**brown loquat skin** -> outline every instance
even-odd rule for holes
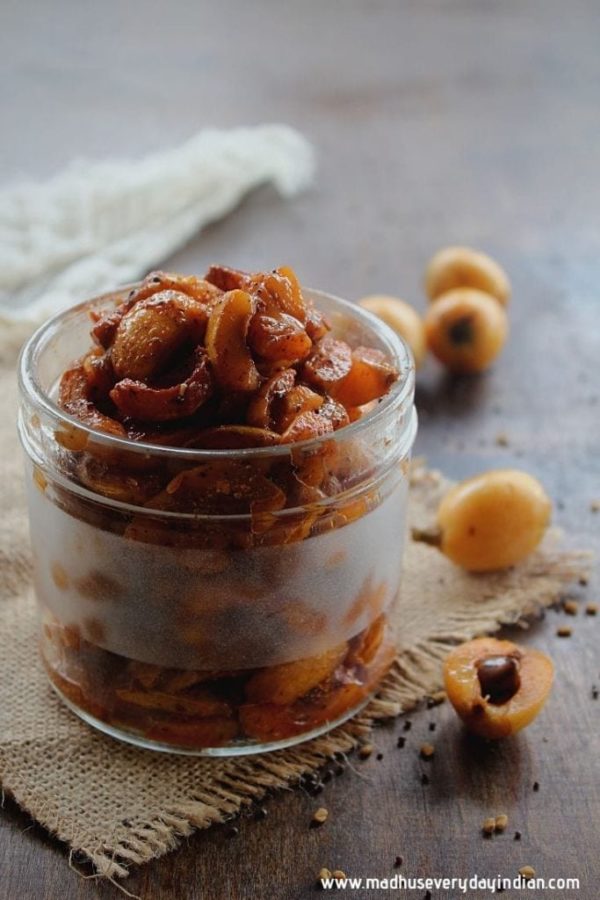
[[[412,352],[417,369],[422,364],[427,348],[424,328],[422,319],[413,307],[401,299],[386,295],[370,295],[359,301],[359,305],[371,312],[383,321],[407,342]]]
[[[524,559],[537,547],[545,532],[551,517],[552,505],[541,484],[529,474],[517,470],[506,469],[489,471],[465,480],[451,488],[438,506],[437,521],[440,532],[439,543],[440,550],[455,563],[472,572],[493,571],[511,566]]]
[[[471,374],[481,372],[488,368],[501,351],[508,335],[508,320],[504,310],[489,294],[470,288],[458,288],[443,295],[431,305],[425,317],[425,332],[428,346],[439,361],[454,373]]]
[[[520,647],[512,642],[485,637],[462,644],[451,651],[444,663],[444,682],[448,699],[470,732],[486,739],[495,740],[510,736],[530,724],[537,716],[548,698],[553,681],[554,667],[550,658],[540,651],[527,647]],[[496,702],[483,692],[478,672],[481,665],[487,658],[506,658],[513,659],[518,670],[518,687],[512,696],[502,702]]]
[[[510,282],[503,268],[486,254],[464,246],[452,246],[439,250],[430,261],[425,272],[425,288],[430,300],[435,300],[440,296],[453,289],[465,287],[478,289],[492,295],[503,307],[508,304],[511,292]]]

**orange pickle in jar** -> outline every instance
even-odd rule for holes
[[[303,288],[290,268],[252,274],[213,265],[204,278],[156,272],[132,288],[96,298],[57,316],[36,333],[22,353],[20,434],[25,450],[36,590],[40,610],[42,658],[51,684],[69,707],[94,727],[139,746],[190,754],[244,754],[291,745],[332,728],[356,712],[374,694],[393,661],[401,612],[400,580],[408,485],[407,472],[416,425],[412,360],[402,341],[369,313],[334,297]]]

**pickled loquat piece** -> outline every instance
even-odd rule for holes
[[[277,313],[273,315],[259,312],[251,320],[248,331],[248,342],[254,353],[265,360],[278,362],[283,361],[290,365],[303,359],[311,352],[312,342],[302,324],[294,317],[285,313]]]
[[[59,389],[59,404],[66,412],[75,417],[87,427],[119,437],[126,436],[125,428],[118,422],[100,412],[94,401],[94,393],[84,362],[78,362],[64,372],[61,379]],[[68,449],[75,451],[83,449],[87,443],[87,435],[75,428],[61,432],[60,442]]]
[[[377,399],[384,395],[398,377],[398,373],[382,352],[373,348],[359,347],[352,351],[352,365],[349,373],[340,384],[331,389],[332,395],[347,408],[358,407]]]
[[[293,702],[307,693],[319,683],[330,676],[342,661],[349,647],[345,642],[317,656],[280,664],[259,670],[248,681],[245,688],[246,697],[250,703],[271,703],[277,705],[285,705]]]
[[[319,410],[324,404],[324,398],[307,387],[302,385],[299,385],[292,388],[285,396],[281,398],[277,426],[279,430],[285,432],[296,418],[298,416],[304,413]]]
[[[290,368],[281,370],[277,372],[263,384],[250,401],[247,410],[246,417],[249,425],[257,428],[274,429],[276,424],[276,408],[287,394],[294,387],[296,380],[296,371]]]
[[[173,291],[163,291],[137,304],[123,316],[117,328],[111,350],[112,365],[118,378],[123,379],[144,380],[161,372],[165,366],[184,345],[194,346],[203,338],[206,327],[207,313],[204,305],[184,294]]]
[[[465,246],[452,246],[440,250],[431,259],[425,272],[425,286],[427,294],[432,301],[451,290],[458,288],[473,288],[488,293],[504,306],[508,304],[511,292],[510,282],[504,269],[488,255]]]
[[[444,663],[444,682],[448,699],[470,732],[488,739],[495,740],[511,735],[525,727],[537,716],[547,699],[551,689],[554,671],[553,663],[546,654],[528,647],[520,647],[509,641],[483,637],[464,643],[450,652]]]
[[[280,440],[280,435],[274,431],[256,427],[241,425],[224,425],[210,427],[199,431],[186,446],[201,449],[239,449],[252,448],[277,445]]]
[[[327,335],[315,345],[310,356],[304,364],[302,371],[303,379],[317,389],[332,394],[334,389],[350,372],[352,365],[352,353],[348,344],[331,336]]]
[[[288,427],[281,435],[281,443],[293,443],[310,440],[314,440],[332,432],[333,428],[331,421],[321,416],[317,412],[309,410],[301,413],[294,418]]]
[[[192,368],[188,377],[179,383],[164,387],[152,387],[142,381],[126,378],[118,382],[108,394],[122,415],[147,423],[167,422],[190,416],[199,409],[213,393],[214,383],[206,353],[202,347],[196,347],[193,356]]]
[[[506,469],[489,471],[468,479],[450,489],[439,505],[437,516],[439,530],[439,547],[453,562],[471,571],[479,572],[496,570],[516,564],[533,551],[541,541],[550,520],[552,505],[541,484],[533,477],[522,471]]]
[[[364,701],[375,688],[392,664],[396,653],[393,643],[384,641],[378,647],[366,666],[360,660],[352,660],[350,671],[342,669],[339,678],[335,672],[292,703],[280,704],[270,702],[250,703],[240,706],[240,720],[244,734],[263,740],[276,740],[285,739],[306,731],[337,720]],[[356,663],[361,676],[357,678]]]
[[[452,372],[467,374],[484,371],[501,351],[508,333],[508,321],[505,311],[490,295],[471,288],[458,288],[443,295],[431,305],[425,317],[424,323],[427,342],[434,355]]]
[[[371,312],[383,321],[397,334],[404,339],[411,349],[417,368],[421,365],[426,354],[427,346],[423,321],[415,309],[403,300],[386,295],[370,295],[359,301],[359,305]]]
[[[239,731],[239,727],[235,719],[215,716],[204,718],[192,718],[187,721],[163,721],[159,719],[154,720],[150,719],[148,726],[144,721],[144,733],[147,738],[156,741],[164,742],[184,748],[189,747],[195,749],[199,747],[216,747],[228,744],[236,738]]]
[[[252,297],[243,290],[233,290],[226,294],[213,306],[208,322],[205,341],[206,349],[216,377],[221,386],[232,391],[249,392],[255,391],[260,383],[260,377],[247,344],[246,339],[249,324],[254,312],[254,303]]]

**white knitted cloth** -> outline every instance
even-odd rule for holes
[[[314,168],[312,148],[298,132],[280,124],[224,131],[204,130],[178,148],[152,154],[141,160],[77,161],[45,183],[25,183],[0,189],[0,323],[16,341],[26,336],[36,325],[61,308],[140,277],[183,244],[204,225],[230,212],[247,192],[261,183],[272,182],[283,196],[291,196],[309,184]]]

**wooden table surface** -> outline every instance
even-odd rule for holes
[[[357,0],[288,2],[109,0],[96,4],[74,0],[4,0],[0,33],[0,63],[3,181],[24,175],[49,175],[74,156],[136,155],[177,143],[205,125],[229,126],[284,120],[311,137],[319,153],[318,179],[314,189],[292,202],[282,202],[270,188],[257,191],[233,216],[209,229],[166,264],[197,272],[213,259],[256,269],[286,262],[295,266],[305,282],[353,299],[373,290],[397,293],[424,308],[421,281],[425,260],[441,245],[460,242],[485,248],[505,264],[514,283],[510,342],[494,370],[482,378],[449,380],[432,361],[419,376],[419,452],[454,478],[497,465],[519,465],[541,476],[556,503],[556,518],[576,546],[597,547],[600,519],[589,503],[600,496],[600,227],[600,109],[600,5],[594,0],[506,0],[502,3],[441,0]],[[405,749],[395,747],[404,720],[374,735],[384,759],[355,762],[327,785],[318,800],[297,789],[268,798],[264,821],[243,817],[235,838],[219,827],[193,837],[177,852],[132,873],[126,888],[143,898],[290,899],[316,897],[315,875],[323,865],[355,875],[515,875],[522,864],[533,865],[540,875],[581,878],[580,891],[545,893],[549,897],[594,900],[600,895],[598,832],[600,828],[599,701],[592,700],[592,684],[600,685],[599,622],[580,614],[572,620],[573,638],[561,641],[554,634],[565,613],[552,611],[525,638],[553,654],[559,675],[547,710],[526,734],[485,750],[466,739],[446,705],[412,714]],[[42,900],[122,896],[112,885],[83,880],[67,867],[65,850],[7,800],[0,821],[0,897]],[[479,828],[487,814],[506,812],[511,822],[505,835],[483,840]],[[420,783],[419,745],[431,737],[438,748],[427,787]],[[330,809],[330,821],[320,830],[308,830],[311,813],[321,803]],[[580,594],[598,601],[598,581]],[[386,896],[365,890],[347,892],[355,898]],[[499,431],[508,435],[508,447],[496,443]]]

